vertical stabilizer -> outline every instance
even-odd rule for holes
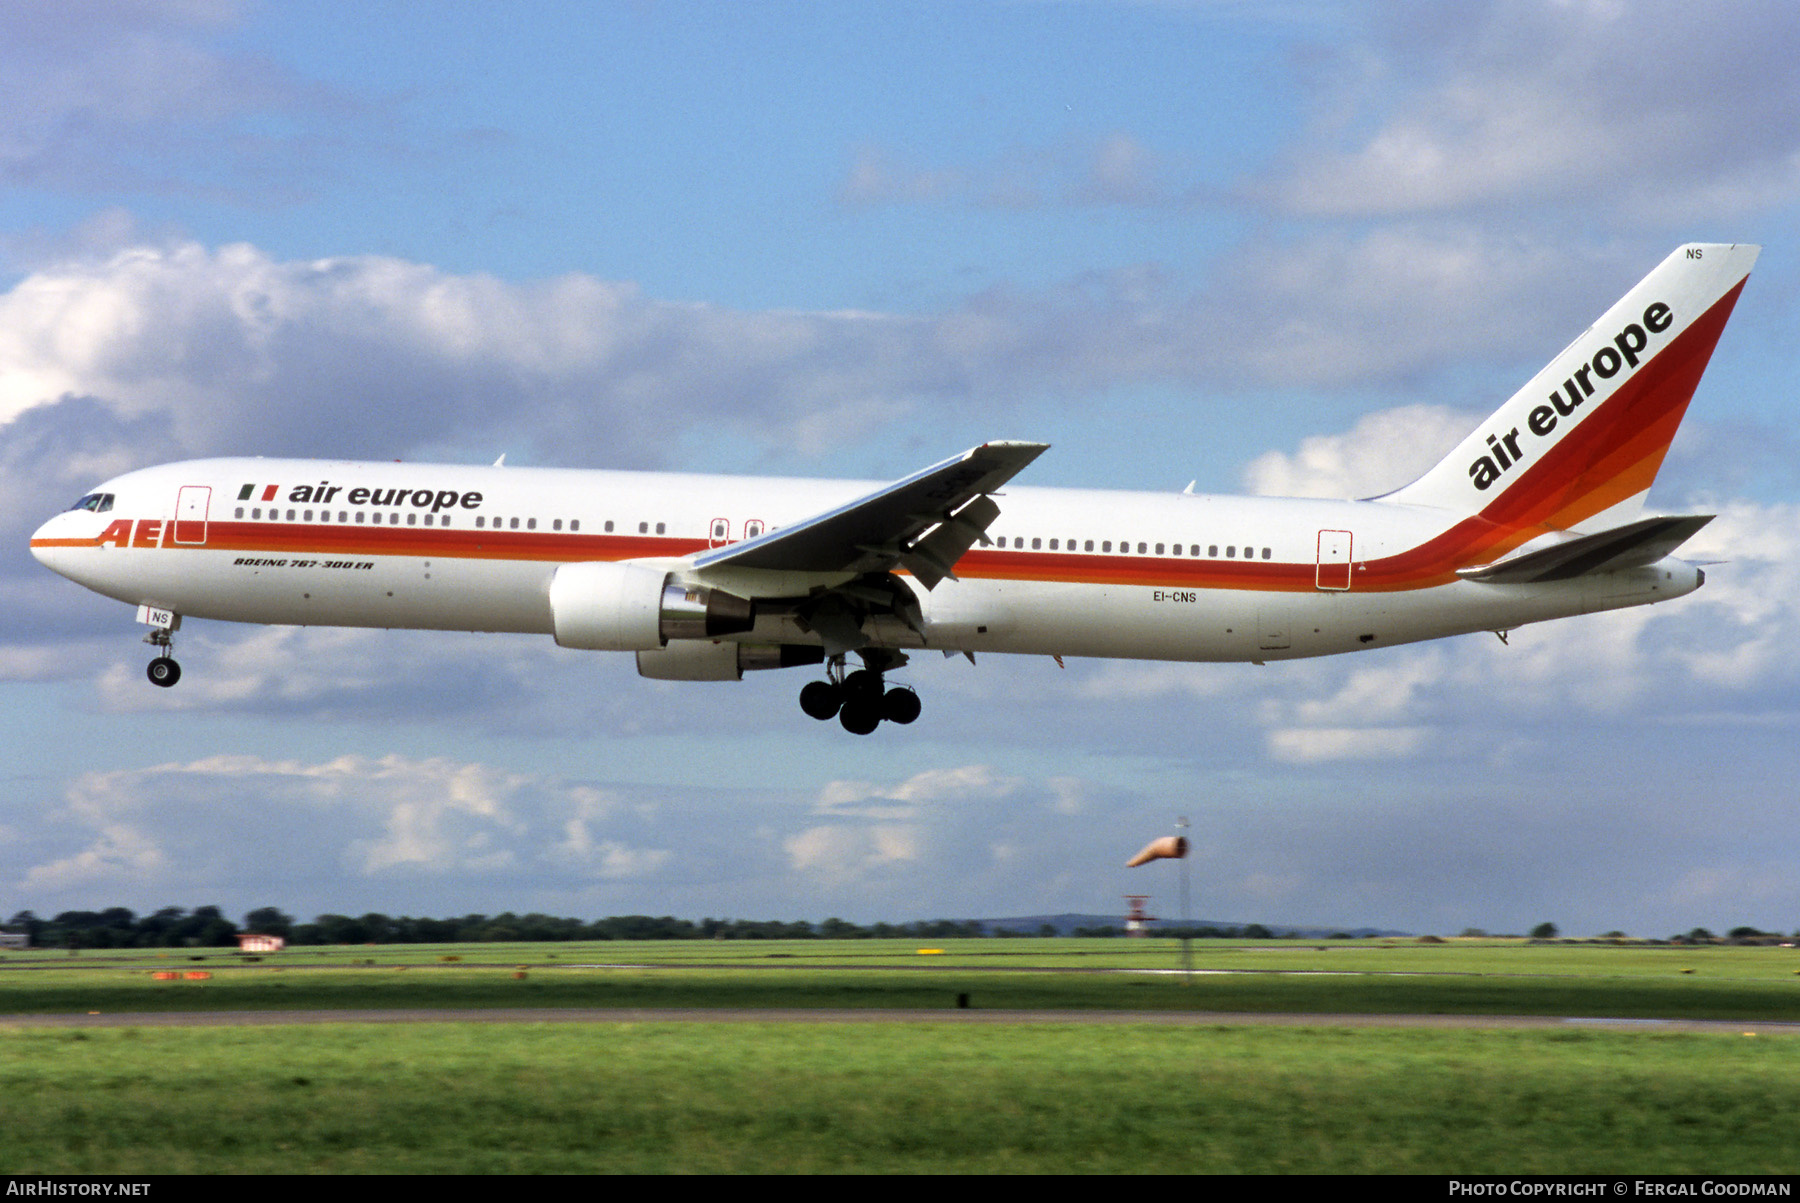
[[[1599,530],[1636,518],[1760,248],[1743,244],[1691,244],[1677,249],[1426,475],[1382,501],[1435,507],[1483,518],[1504,529]]]

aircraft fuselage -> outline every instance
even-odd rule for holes
[[[271,624],[554,633],[549,584],[559,565],[592,561],[664,561],[677,572],[685,558],[856,500],[881,482],[246,458],[190,461],[131,472],[100,487],[109,508],[59,513],[33,535],[33,552],[48,567],[110,598],[192,617]],[[1497,547],[1480,522],[1421,507],[1364,502],[1008,487],[987,547],[973,547],[956,562],[955,578],[916,592],[925,618],[923,635],[884,615],[870,616],[866,633],[885,646],[983,652],[1198,661],[1255,661],[1317,656],[1528,623],[1682,596],[1699,585],[1699,571],[1672,557],[1649,567],[1530,585],[1466,582],[1455,569],[1492,558]],[[728,637],[742,642],[817,643],[792,617],[776,614]],[[739,583],[765,595],[785,593],[777,573],[741,570]]]
[[[1267,661],[1341,653],[1669,600],[1697,589],[1704,574],[1672,555],[1710,516],[1642,517],[1642,505],[1758,254],[1753,245],[1693,244],[1678,248],[1417,481],[1379,499],[1338,501],[1015,487],[1010,482],[1047,447],[1027,442],[988,442],[890,483],[494,467],[239,458],[176,463],[128,473],[102,485],[33,535],[32,554],[63,575],[136,607],[161,653],[146,669],[152,682],[170,687],[181,673],[168,651],[182,616],[258,623],[538,633],[571,648],[634,652],[646,677],[727,681],[749,670],[825,663],[826,678],[801,690],[802,709],[861,734],[919,716],[917,696],[884,680],[914,649],[1190,661]]]

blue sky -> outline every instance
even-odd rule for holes
[[[1197,913],[1261,922],[1663,934],[1697,925],[1800,928],[1800,855],[1787,835],[1796,800],[1797,477],[1792,405],[1800,152],[1800,25],[1786,4],[896,3],[265,4],[196,1],[5,6],[0,12],[0,585],[12,619],[0,650],[0,736],[13,751],[0,811],[0,910],[183,905],[432,914],[511,910],[874,919],[1114,910],[1123,892],[1174,890],[1120,864],[1181,812],[1194,818]],[[1756,241],[1767,247],[1656,487],[1653,507],[1722,515],[1691,547],[1716,565],[1703,592],[1670,606],[1337,660],[1272,666],[915,662],[926,718],[858,741],[798,713],[794,672],[717,686],[642,682],[628,661],[522,638],[188,625],[178,690],[149,688],[130,612],[42,571],[23,548],[38,521],[115,471],[186,456],[259,453],[894,477],[990,437],[1050,441],[1032,483],[1345,495],[1397,487],[1432,461],[1678,243]]]

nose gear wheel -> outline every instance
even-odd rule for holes
[[[160,654],[150,661],[146,669],[146,676],[152,684],[165,688],[172,687],[179,681],[181,674],[180,666],[172,656],[172,639],[169,630],[158,628],[151,631],[143,638],[145,642],[159,649]]]

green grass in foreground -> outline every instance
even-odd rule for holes
[[[9,1173],[486,1172],[1033,1172],[1792,1173],[1791,1117],[1800,1111],[1800,1040],[1604,1031],[1467,1031],[912,1025],[342,1025],[302,1028],[0,1030],[0,1171]]]
[[[153,951],[12,955],[0,960],[0,1014],[211,1010],[569,1007],[830,1007],[949,1008],[965,992],[977,1009],[1114,1009],[1555,1015],[1800,1021],[1800,952],[1777,948],[1686,949],[1502,943],[1312,945],[1199,942],[1195,964],[1229,972],[1180,977],[1065,971],[1115,966],[1170,968],[1177,954],[1167,941],[970,940],[944,943],[944,956],[922,956],[902,942],[675,942],[631,944],[303,949],[254,963],[216,952],[198,960]],[[166,968],[209,970],[208,982],[156,982],[150,974]]]

